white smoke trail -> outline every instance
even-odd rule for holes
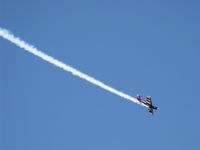
[[[1,35],[4,39],[8,40],[13,43],[27,51],[35,55],[52,64],[60,68],[61,68],[66,71],[70,72],[74,75],[79,77],[87,81],[104,89],[119,96],[129,100],[133,102],[141,105],[146,107],[144,104],[140,103],[137,99],[115,89],[97,80],[92,77],[88,76],[88,75],[81,72],[70,66],[65,64],[60,61],[53,58],[54,57],[49,56],[46,54],[40,51],[36,48],[33,46],[28,44],[24,41],[16,37],[7,30],[5,29],[0,28],[0,37]]]

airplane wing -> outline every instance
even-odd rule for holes
[[[148,102],[151,106],[152,104],[151,96],[147,96],[146,99],[147,103]]]
[[[151,112],[152,116],[154,113],[153,108],[149,108],[151,107],[148,108],[150,114]]]

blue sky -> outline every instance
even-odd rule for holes
[[[200,72],[199,68],[200,64],[200,2],[196,0],[175,0],[161,1],[155,0],[151,1],[145,0],[105,0],[99,1],[83,0],[61,0],[57,1],[21,0],[16,1],[6,0],[0,0],[0,26],[10,30],[17,36],[46,53],[98,79],[115,88],[133,96],[138,93],[144,96],[151,95],[154,103],[161,108],[151,117],[145,108],[114,95],[68,73],[28,53],[0,37],[0,83],[1,121],[0,125],[1,129],[0,144],[3,150],[61,150],[65,149],[76,150],[113,150],[130,149],[175,150],[179,149],[186,150],[190,149],[195,150],[200,149],[199,142],[200,137],[199,96]]]

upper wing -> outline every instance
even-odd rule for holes
[[[147,103],[148,102],[151,106],[152,104],[151,96],[147,96],[146,99]]]

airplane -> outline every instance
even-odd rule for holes
[[[149,112],[149,114],[150,112],[153,116],[154,112],[153,110],[155,110],[153,109],[158,110],[158,107],[152,104],[151,96],[146,96],[146,100],[140,98],[142,97],[138,94],[137,93],[136,98],[137,100],[142,103],[146,105]]]

